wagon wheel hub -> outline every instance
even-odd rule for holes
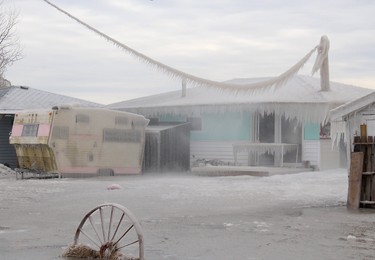
[[[108,243],[104,243],[100,248],[99,254],[100,258],[102,258],[112,255],[112,253],[116,252],[117,250],[117,249],[113,244],[112,242],[106,242]]]

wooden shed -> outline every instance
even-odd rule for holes
[[[347,158],[350,158],[350,154],[354,151],[354,136],[360,136],[360,130],[361,125],[366,125],[366,136],[375,136],[375,91],[370,93],[338,107],[330,111],[331,125],[331,132],[332,140],[336,143],[343,139],[347,146]],[[350,165],[347,166],[350,168]]]
[[[348,171],[349,175],[348,190],[348,199],[347,204],[348,208],[355,209],[362,207],[375,207],[375,159],[374,155],[375,147],[374,139],[375,133],[375,91],[369,94],[338,107],[331,111],[332,133],[334,140],[344,140],[347,144]]]

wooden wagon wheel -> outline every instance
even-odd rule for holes
[[[142,231],[139,223],[132,213],[125,207],[118,204],[111,203],[109,204],[103,204],[96,207],[86,214],[77,228],[74,239],[74,245],[76,246],[81,244],[88,245],[99,252],[99,258],[110,259],[115,258],[114,255],[119,253],[124,257],[120,259],[144,260],[144,248]]]

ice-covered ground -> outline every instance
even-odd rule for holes
[[[15,178],[15,171],[6,166],[5,166],[2,164],[0,164],[0,178],[6,177],[10,177],[14,176]]]
[[[329,171],[259,177],[246,176],[230,177],[202,177],[187,175],[171,174],[118,177],[103,177],[83,179],[17,180],[10,174],[0,180],[0,259],[59,259],[64,247],[72,242],[75,230],[83,217],[89,210],[102,203],[111,202],[126,206],[136,215],[142,226],[145,239],[145,247],[146,259],[206,260],[217,259],[373,259],[375,255],[375,210],[362,210],[358,212],[348,212],[345,207],[347,192],[347,173],[345,169]]]

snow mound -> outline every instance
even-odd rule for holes
[[[107,190],[113,190],[122,189],[122,187],[118,184],[110,184],[112,185],[107,186]]]
[[[0,177],[2,177],[15,176],[16,174],[16,172],[7,166],[6,166],[2,164],[0,164]]]

